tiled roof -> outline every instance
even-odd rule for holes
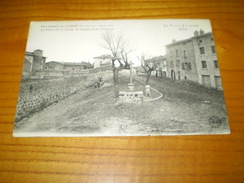
[[[34,52],[32,52],[26,51],[25,55],[31,56],[35,56]],[[48,58],[43,56],[42,56],[42,58]],[[41,49],[40,51],[42,51]]]
[[[196,38],[203,37],[209,35],[213,34],[211,33],[213,32],[209,32],[195,36],[185,39],[177,41],[174,42],[166,45],[164,46],[169,46],[182,43],[186,42],[191,41]]]
[[[26,53],[25,54],[30,56],[34,56],[34,53],[32,52],[26,51]]]
[[[46,62],[46,64],[57,64],[62,65],[62,63],[61,62],[51,61],[50,62]]]

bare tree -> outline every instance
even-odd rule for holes
[[[145,56],[143,53],[140,58],[139,56],[138,58],[141,62],[141,66],[144,70],[146,74],[146,85],[150,84],[149,83],[150,77],[152,72],[158,70],[156,69],[161,69],[167,66],[161,61],[163,60],[157,59],[155,58],[157,57],[152,57],[152,56],[145,58]]]
[[[110,51],[111,51],[112,57],[112,62],[113,76],[115,85],[119,84],[118,83],[118,79],[119,71],[120,71],[124,69],[130,69],[130,65],[129,61],[128,54],[133,51],[130,44],[125,38],[123,35],[115,35],[110,32],[106,32],[106,33],[102,35],[103,41],[104,39],[104,44],[102,44],[102,46]]]

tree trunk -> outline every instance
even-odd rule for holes
[[[151,71],[149,71],[147,72],[146,85],[148,85],[151,73]]]
[[[114,68],[113,72],[114,86],[114,91],[115,97],[118,97],[119,91],[119,84],[118,80],[119,76],[119,69],[118,68]]]
[[[118,77],[119,73],[119,69],[115,68],[113,70],[113,74],[114,84],[116,84],[117,83],[118,85]]]
[[[119,93],[119,72],[124,69],[128,69],[127,66],[121,66],[119,67],[114,67],[113,70],[113,77],[114,81],[115,93],[116,98],[117,97]]]

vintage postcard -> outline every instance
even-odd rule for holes
[[[65,137],[100,136],[138,136],[220,134],[229,134],[230,131],[223,92],[220,70],[221,64],[218,60],[210,21],[202,19],[153,19],[149,20],[103,20],[81,21],[36,21],[30,23],[29,32],[25,55],[23,59],[23,69],[14,125],[13,136],[18,137]]]

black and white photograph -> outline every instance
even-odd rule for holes
[[[221,61],[218,60],[216,47],[210,21],[206,19],[147,19],[142,20],[101,20],[67,21],[36,21],[30,22],[26,51],[23,55],[23,66],[13,132],[13,137],[76,137],[117,136],[145,136],[178,135],[229,134],[230,131],[221,78]]]

